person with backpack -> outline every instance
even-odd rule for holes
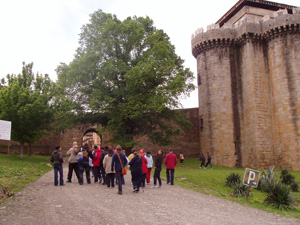
[[[80,183],[82,186],[83,182],[83,176],[84,170],[86,173],[86,177],[88,185],[89,184],[91,183],[90,174],[89,157],[93,159],[94,158],[89,148],[87,143],[85,143],[81,150],[80,155],[78,152],[79,157],[78,159],[79,165],[80,179]]]
[[[53,152],[52,153],[50,160],[53,164],[54,170],[54,185],[57,186],[58,186],[58,173],[59,171],[60,179],[60,186],[64,186],[63,174],[63,170],[62,163],[64,162],[63,157],[60,146],[57,146]]]
[[[122,176],[123,176],[121,172],[122,172],[122,169],[126,166],[127,162],[127,160],[125,156],[122,152],[122,149],[120,145],[119,144],[116,148],[116,152],[113,156],[112,158],[111,169],[112,172],[115,171],[117,181],[118,185],[118,194],[121,195],[122,195]]]
[[[101,150],[96,146],[94,146],[94,150],[95,148],[93,155],[94,156],[93,160],[93,164],[94,178],[94,182],[96,183],[101,180],[100,167],[100,158],[102,154]]]

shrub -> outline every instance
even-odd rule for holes
[[[286,169],[282,169],[281,172],[280,179],[281,177],[281,182],[284,184],[289,185],[292,191],[298,192],[299,190],[299,185],[296,183],[295,178],[294,176],[289,173]]]
[[[241,176],[239,174],[235,173],[231,173],[226,179],[226,185],[230,187],[233,187],[236,183],[240,183],[241,181]]]
[[[295,209],[296,203],[296,199],[291,195],[289,187],[283,184],[278,181],[276,182],[272,181],[272,182],[267,181],[265,184],[265,187],[268,194],[267,195],[265,199],[265,202],[281,210],[290,209]]]
[[[257,189],[259,190],[263,190],[261,191],[267,192],[266,189],[266,184],[269,182],[275,182],[275,179],[277,175],[277,173],[278,172],[274,171],[274,169],[276,167],[272,166],[271,167],[270,166],[266,172],[264,170],[259,180],[259,183]]]
[[[299,187],[298,183],[294,182],[295,183],[290,184],[290,187],[293,192],[299,192]]]
[[[280,174],[281,182],[284,184],[289,185],[295,182],[295,177],[290,174],[286,169],[282,170],[281,171],[281,176]]]
[[[245,197],[247,195],[248,187],[248,186],[243,185],[242,182],[237,182],[239,183],[234,183],[232,187],[233,189],[233,193],[234,197]]]

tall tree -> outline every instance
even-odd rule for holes
[[[64,87],[65,93],[81,105],[83,111],[102,114],[107,116],[108,122],[105,126],[113,135],[112,141],[121,144],[127,148],[136,144],[133,139],[134,135],[144,134],[148,136],[152,142],[162,145],[169,145],[173,136],[179,134],[181,129],[188,128],[190,124],[182,113],[174,109],[180,106],[179,99],[182,95],[186,95],[196,87],[192,84],[193,76],[191,71],[183,66],[184,61],[176,55],[175,48],[171,43],[167,34],[153,26],[153,21],[148,17],[129,17],[122,22],[114,15],[108,14],[98,10],[91,15],[90,23],[83,26],[79,41],[80,46],[77,50],[74,60],[68,65],[62,64],[57,68],[59,85]]]
[[[0,119],[12,121],[12,140],[17,141],[21,144],[20,151],[20,159],[23,159],[23,154],[24,144],[27,143],[30,145],[39,140],[42,136],[46,134],[49,124],[53,119],[54,111],[51,105],[51,101],[53,100],[53,90],[54,84],[47,75],[44,76],[37,73],[35,76],[32,70],[33,63],[27,64],[23,63],[22,73],[18,75],[7,75],[7,84],[0,88]],[[1,83],[5,83],[4,79]]]

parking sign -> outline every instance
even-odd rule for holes
[[[243,184],[249,186],[257,188],[259,181],[260,173],[259,171],[248,168],[246,168],[245,171],[243,182]]]

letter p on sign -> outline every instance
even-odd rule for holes
[[[257,188],[259,180],[260,174],[260,172],[249,168],[246,168],[245,171],[243,182],[243,184],[249,186]]]

